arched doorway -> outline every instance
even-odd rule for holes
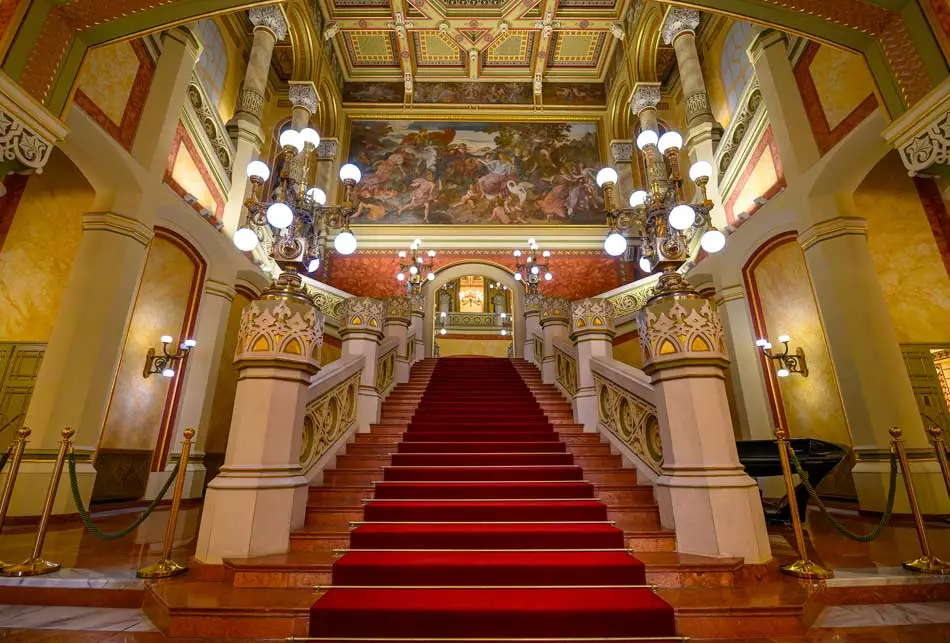
[[[426,283],[424,287],[426,319],[425,352],[428,357],[434,355],[436,334],[441,331],[439,303],[439,294],[444,293],[450,284],[461,283],[463,279],[470,278],[468,285],[473,291],[478,289],[477,279],[482,279],[482,290],[504,297],[506,309],[504,313],[510,324],[506,327],[512,343],[511,356],[519,358],[523,356],[524,333],[523,323],[524,299],[524,288],[515,280],[511,271],[495,263],[474,261],[448,265],[437,271],[435,280]],[[480,335],[485,337],[484,342],[498,342],[502,325],[501,313],[493,304],[499,303],[483,300],[483,308],[487,310],[486,315],[492,314],[497,327],[492,326],[484,333],[454,333],[475,338],[469,340],[466,348],[452,348],[449,352],[460,354],[457,350],[464,350],[466,354],[496,354],[498,346],[482,347],[482,352],[472,353],[478,347]],[[439,337],[452,338],[447,329],[447,333]]]

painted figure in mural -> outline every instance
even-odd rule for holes
[[[594,174],[599,164],[595,125],[583,123],[500,123],[378,122],[358,121],[353,124],[351,156],[365,172],[359,189],[356,218],[365,222],[420,223],[602,223],[602,200],[594,184]]]

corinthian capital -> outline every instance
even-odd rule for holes
[[[661,99],[661,91],[659,83],[648,83],[640,82],[635,85],[633,94],[631,98],[631,111],[638,116],[644,109],[656,109]]]
[[[319,100],[315,86],[312,81],[290,81],[288,91],[290,101],[295,108],[299,107],[305,109],[312,115],[316,113]]]
[[[261,7],[254,7],[249,10],[249,19],[255,28],[265,28],[272,32],[277,40],[282,40],[287,36],[288,30],[288,26],[282,11],[276,6],[265,6]]]
[[[662,29],[662,33],[664,41],[667,45],[671,44],[679,34],[689,31],[693,33],[700,23],[700,13],[694,9],[690,9],[681,7],[671,7],[666,15]]]

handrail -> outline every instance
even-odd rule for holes
[[[544,343],[543,336],[534,333],[532,334],[533,346],[533,356],[535,365],[540,368],[543,361],[544,351]]]
[[[578,378],[577,363],[578,354],[575,346],[565,338],[554,337],[552,344],[554,350],[555,370],[555,378],[556,384],[563,394],[572,399],[577,391]]]
[[[306,477],[313,483],[341,447],[346,443],[348,435],[356,428],[357,406],[360,379],[365,363],[365,355],[346,355],[326,365],[312,380],[306,391],[305,395],[300,462]]]
[[[396,337],[387,337],[380,343],[377,354],[376,379],[376,390],[384,399],[395,386],[395,359],[397,355],[397,350],[399,346],[399,339]]]

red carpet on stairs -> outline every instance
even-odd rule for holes
[[[675,636],[673,609],[645,585],[645,566],[626,550],[623,532],[608,522],[606,506],[596,499],[596,493],[509,360],[490,358],[440,358],[422,400],[364,510],[364,518],[351,533],[351,549],[333,565],[333,585],[311,608],[309,636],[327,639],[549,639],[600,638],[646,640]]]

